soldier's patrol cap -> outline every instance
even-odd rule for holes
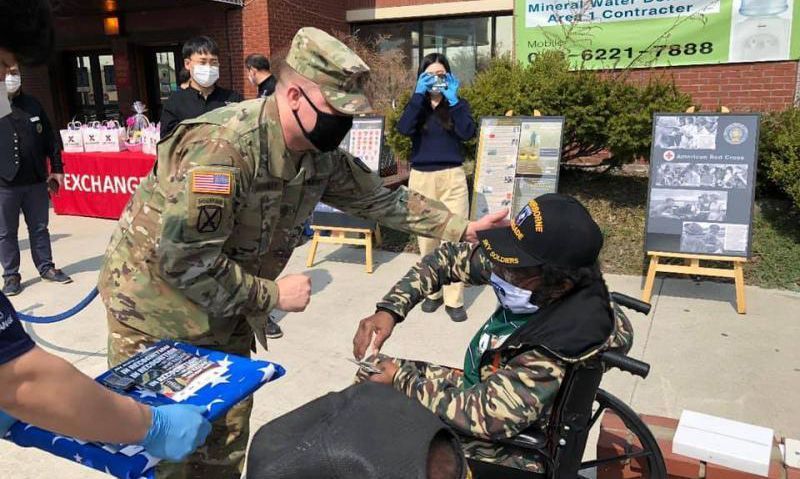
[[[319,86],[328,103],[338,112],[348,115],[354,115],[372,112],[372,108],[365,93],[365,85],[369,77],[370,69],[358,55],[337,39],[319,29],[311,27],[304,27],[297,32],[293,39],[291,47],[285,62],[302,76],[312,81]]]
[[[539,266],[545,264],[570,268],[577,268],[590,266],[596,262],[603,245],[603,237],[599,227],[585,207],[574,198],[559,194],[545,194],[529,201],[518,213],[508,227],[491,229],[478,232],[479,242],[494,263],[510,268]]]

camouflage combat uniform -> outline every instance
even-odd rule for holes
[[[275,96],[228,106],[182,123],[159,144],[157,165],[130,200],[108,247],[98,286],[109,317],[109,363],[115,365],[161,338],[171,338],[248,357],[253,341],[253,330],[262,329],[279,298],[275,279],[280,275],[300,237],[301,227],[319,200],[349,213],[377,220],[391,227],[454,241],[462,237],[467,221],[451,214],[445,206],[402,188],[392,192],[363,163],[342,151],[294,153],[285,147]],[[325,33],[309,27],[298,31],[286,62],[300,74],[318,84],[329,103],[341,113],[357,114],[370,107],[360,88],[369,69],[354,53]],[[252,401],[244,401],[216,424],[206,444],[185,464],[159,466],[158,477],[239,478],[243,467]]]
[[[631,348],[633,337],[632,328],[624,316],[614,316],[609,309],[609,314],[597,320],[604,321],[607,317],[609,334],[601,336],[599,344],[576,356],[566,357],[540,345],[521,344],[501,353],[502,344],[491,344],[483,354],[480,370],[480,382],[472,387],[465,386],[462,370],[422,362],[399,359],[392,360],[400,367],[393,380],[393,386],[437,414],[463,437],[467,458],[541,473],[543,465],[522,450],[508,446],[500,446],[491,442],[516,435],[532,426],[546,428],[552,407],[568,364],[587,359],[602,350],[611,349],[626,352]],[[472,285],[488,284],[493,265],[484,249],[476,245],[460,243],[443,245],[416,265],[391,290],[377,306],[379,310],[388,310],[403,319],[416,304],[446,284],[457,281]],[[536,314],[531,315],[531,321],[537,321]],[[513,336],[505,340],[511,343]]]

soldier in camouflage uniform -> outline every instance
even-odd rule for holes
[[[458,281],[473,285],[492,284],[501,303],[494,314],[476,333],[466,353],[463,370],[416,361],[378,357],[382,373],[370,376],[370,380],[390,384],[436,413],[464,438],[465,454],[472,460],[537,473],[544,472],[542,464],[523,450],[494,443],[499,439],[515,436],[529,427],[546,428],[553,405],[568,365],[587,359],[606,349],[628,352],[632,344],[632,330],[625,316],[615,317],[597,262],[602,243],[602,234],[586,209],[574,199],[551,193],[530,201],[507,227],[478,233],[480,244],[445,244],[412,268],[377,305],[377,313],[361,321],[354,342],[354,356],[362,358],[374,334],[374,347],[379,350],[397,323],[402,321],[414,306],[447,284]]]
[[[402,188],[393,192],[382,187],[381,180],[359,160],[336,148],[352,125],[352,116],[371,110],[363,89],[369,70],[361,59],[332,36],[311,27],[299,30],[279,76],[278,90],[271,98],[238,103],[183,122],[159,144],[157,165],[130,200],[108,247],[98,286],[109,317],[109,364],[115,365],[162,338],[174,339],[247,357],[256,338],[266,347],[264,328],[272,308],[301,312],[309,302],[310,279],[303,275],[288,275],[278,279],[300,237],[301,226],[319,200],[358,216],[375,219],[391,227],[452,241],[463,239],[476,241],[475,232],[506,216],[503,211],[486,221],[469,223],[449,212],[445,206]],[[185,464],[159,465],[156,477],[238,478],[243,470],[252,401],[247,400],[233,408],[224,419],[217,421],[207,443]]]

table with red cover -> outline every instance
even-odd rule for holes
[[[118,219],[131,196],[143,178],[152,170],[156,157],[139,152],[126,151],[117,153],[98,152],[94,153],[62,153],[65,172],[65,182],[60,191],[53,196],[53,204],[56,214]]]

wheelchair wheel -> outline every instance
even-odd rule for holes
[[[605,477],[638,477],[650,479],[667,479],[665,462],[657,442],[652,433],[647,426],[631,408],[618,398],[599,388],[596,395],[590,428],[601,421],[605,414],[613,414],[622,421],[627,431],[613,440],[615,446],[609,450],[599,450],[597,459],[582,463],[580,468],[579,477],[587,479],[601,479]],[[626,474],[621,473],[626,470]]]

